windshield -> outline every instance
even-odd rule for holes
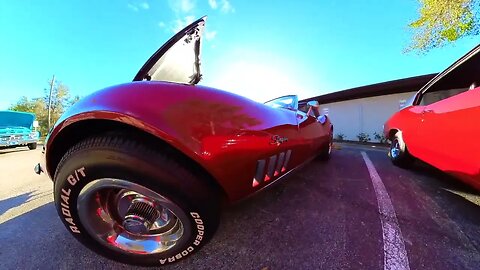
[[[297,110],[298,108],[298,97],[295,95],[288,95],[290,96],[286,96],[280,97],[266,102],[263,104],[270,106],[274,108],[280,108],[292,110]]]

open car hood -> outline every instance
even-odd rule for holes
[[[15,128],[19,129],[23,128],[31,130],[30,129],[32,128],[32,124],[35,118],[35,115],[31,113],[12,111],[0,111],[0,129],[4,129],[9,128],[13,129]]]
[[[180,31],[157,50],[142,67],[132,81],[154,80],[152,81],[166,81],[194,85],[200,81],[202,76],[200,70],[200,57],[201,39],[206,20],[206,16],[192,23]]]

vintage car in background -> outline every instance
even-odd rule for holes
[[[66,228],[80,241],[93,250],[107,257],[130,264],[161,265],[175,262],[195,252],[211,238],[218,226],[221,203],[240,200],[270,185],[301,165],[318,156],[327,160],[332,150],[333,126],[326,116],[320,115],[317,102],[303,103],[304,111],[299,110],[298,98],[294,95],[280,97],[262,104],[232,93],[197,85],[201,78],[200,67],[200,44],[206,18],[201,18],[182,30],[161,47],[142,67],[132,82],[106,88],[84,98],[71,107],[57,122],[47,137],[42,162],[35,167],[37,173],[45,172],[54,182],[54,195],[57,211]]]
[[[477,137],[480,133],[480,44],[472,50],[434,78],[423,87],[407,102],[407,106],[392,116],[384,126],[384,135],[391,140],[389,156],[394,164],[405,167],[411,164],[415,157],[451,175],[480,190],[480,143]]]
[[[38,127],[38,123],[35,119],[35,114],[31,113],[24,112],[10,111],[0,111],[0,149],[11,148],[23,146],[27,146],[31,150],[36,149],[39,140],[40,134],[36,129]]]

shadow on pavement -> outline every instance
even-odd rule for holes
[[[11,208],[22,205],[22,204],[26,202],[33,196],[33,192],[29,192],[24,194],[9,198],[8,199],[0,200],[0,215],[1,215]]]
[[[362,262],[364,269],[373,269],[383,261],[381,254],[381,238],[375,198],[371,189],[363,162],[357,155],[356,161],[351,161],[351,154],[341,150],[327,163],[314,161],[267,190],[244,201],[224,209],[219,229],[211,241],[200,251],[186,259],[161,269],[261,269],[265,267],[269,269],[331,269],[362,268],[355,262]],[[4,244],[0,249],[1,268],[10,269],[131,269],[135,267],[118,263],[99,256],[81,245],[65,228],[58,216],[54,204],[51,202],[0,224],[0,243]],[[479,207],[446,189],[456,187],[460,190],[472,190],[457,181],[443,179],[445,174],[436,177],[437,173],[425,168],[415,168],[411,173],[418,176],[423,174],[427,177],[414,177],[419,184],[432,195],[437,204],[449,212],[449,216],[459,224],[463,224],[460,229],[479,240],[478,230],[480,223]],[[21,204],[29,199],[30,193],[0,201],[0,206],[2,211]]]
[[[3,245],[0,251],[0,261],[3,269],[73,269],[77,268],[82,269],[114,269],[125,268],[125,265],[114,263],[95,254],[84,247],[71,236],[65,228],[58,217],[53,202],[51,202],[10,220],[0,224],[0,242],[9,245]]]
[[[200,251],[187,259],[161,269],[230,269],[234,268],[253,269],[261,269],[266,266],[275,268],[285,266],[293,267],[298,264],[302,268],[312,268],[316,263],[317,253],[331,245],[327,240],[319,241],[318,225],[312,228],[316,221],[298,222],[305,219],[321,210],[315,202],[304,198],[311,196],[309,189],[318,179],[308,179],[298,174],[292,174],[288,179],[263,192],[261,196],[256,196],[223,211],[220,227],[212,240]],[[67,231],[58,216],[53,201],[1,224],[0,225],[0,243],[8,243],[8,248],[0,248],[1,268],[10,269],[131,269],[135,267],[118,263],[99,256],[83,246]],[[24,196],[9,204],[17,204],[28,198]],[[310,248],[304,249],[306,242]],[[310,208],[303,210],[299,208]]]
[[[477,190],[458,179],[420,160],[416,160],[414,165],[412,169],[416,172],[424,176],[434,177],[437,182],[437,186],[446,189],[453,190],[474,195],[480,196],[480,191]]]
[[[0,155],[12,153],[22,152],[26,152],[31,151],[28,147],[25,146],[25,147],[8,148],[4,149],[0,149]]]
[[[448,215],[449,219],[453,221],[456,227],[457,233],[461,237],[466,237],[476,251],[480,253],[480,191],[477,190],[458,179],[432,166],[421,161],[417,160],[411,171],[413,173],[423,177],[415,177],[416,182],[443,211]]]

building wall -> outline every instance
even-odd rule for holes
[[[374,131],[382,135],[382,126],[391,115],[399,110],[408,99],[417,92],[408,92],[406,93],[394,94],[357,99],[324,104],[320,104],[320,108],[323,113],[328,115],[333,123],[335,136],[340,133],[345,135],[344,139],[358,141],[357,135],[362,132],[368,134],[372,142],[376,142],[374,135]]]

